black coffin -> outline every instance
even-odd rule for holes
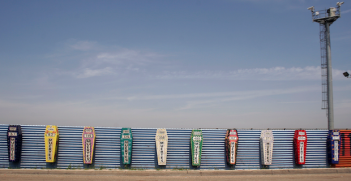
[[[19,125],[9,125],[7,132],[7,138],[8,154],[8,158],[10,162],[17,162],[19,161],[21,156],[22,142],[22,135],[21,126]]]

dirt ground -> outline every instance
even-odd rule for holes
[[[306,180],[313,181],[333,180],[344,181],[351,181],[351,173],[340,173],[318,174],[295,174],[273,175],[249,175],[227,176],[130,176],[110,175],[112,174],[104,175],[99,174],[97,175],[81,175],[53,174],[48,175],[44,174],[11,174],[2,173],[0,176],[0,181],[20,181],[24,180],[31,181],[44,181],[51,180],[49,181],[71,180],[75,181],[98,180],[119,180],[152,181],[165,181],[163,180],[171,181],[182,180],[180,181],[201,180],[236,180],[245,181],[260,180],[264,181],[297,180],[302,181]]]

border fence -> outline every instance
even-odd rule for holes
[[[231,166],[226,163],[225,146],[225,136],[227,129],[202,129],[203,137],[203,146],[201,164],[199,168],[192,167],[190,149],[190,137],[192,129],[183,129],[167,128],[168,138],[167,166],[159,167],[157,163],[155,137],[157,128],[132,128],[133,140],[132,159],[131,168],[139,169],[219,169],[223,170],[240,169],[261,169],[259,141],[261,130],[253,130],[237,129],[239,140],[237,154],[237,162],[235,166]],[[86,168],[83,163],[82,140],[82,132],[84,127],[64,126],[58,126],[59,132],[59,142],[57,160],[54,165],[45,163],[45,151],[44,134],[46,125],[21,125],[22,129],[22,155],[17,167],[22,168],[57,168],[61,169],[74,168]],[[293,146],[294,130],[273,130],[274,139],[273,156],[273,163],[267,168],[272,169],[313,168],[326,168],[331,167],[327,160],[327,138],[328,130],[306,130],[308,139],[307,144],[306,165],[295,165]],[[95,127],[96,135],[94,163],[90,168],[102,168],[113,169],[124,168],[121,163],[120,144],[120,136],[121,128],[105,127]],[[7,139],[7,130],[9,125],[0,124],[0,168],[12,168],[15,166],[8,162]],[[349,141],[348,146],[344,147],[350,150]],[[340,155],[340,162],[342,158]]]

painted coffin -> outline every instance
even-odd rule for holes
[[[95,141],[95,136],[96,138],[94,127],[84,127],[82,136],[83,154],[83,158],[84,164],[92,164],[93,160],[94,151]]]
[[[226,152],[227,160],[228,164],[232,165],[236,164],[237,151],[238,139],[237,130],[235,129],[228,129],[226,135],[225,142],[226,148]]]
[[[157,153],[158,165],[166,165],[167,157],[167,156],[168,138],[166,129],[157,129],[156,136],[155,135],[156,147]]]
[[[305,130],[295,130],[294,139],[294,141],[295,163],[300,165],[305,164],[306,159],[307,143],[307,134]]]
[[[21,126],[19,125],[11,125],[8,127],[7,134],[7,138],[8,154],[8,158],[10,162],[17,162],[19,161],[21,156],[22,142],[22,135]]]
[[[131,164],[132,148],[132,144],[133,140],[131,128],[122,128],[121,133],[120,139],[121,141],[121,147],[122,163],[125,164]]]
[[[340,130],[329,130],[327,138],[327,148],[328,160],[330,164],[337,164],[339,163],[340,145],[339,143],[340,139]]]
[[[57,153],[57,149],[58,144],[59,134],[57,126],[52,125],[48,125],[46,128],[45,135],[44,133],[45,145],[45,150],[46,162],[50,163],[54,163],[56,161]]]
[[[201,164],[201,160],[202,148],[203,140],[202,131],[200,130],[192,130],[191,139],[191,144],[192,162],[192,166],[200,166]]]
[[[273,144],[274,140],[273,133],[271,130],[262,130],[261,133],[260,140],[261,158],[261,164],[264,165],[271,165],[272,163],[273,148]]]

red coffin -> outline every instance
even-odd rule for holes
[[[305,164],[306,159],[307,141],[307,134],[305,130],[295,130],[294,139],[294,145],[295,159],[295,163],[301,165]]]
[[[233,165],[236,164],[237,150],[238,143],[238,139],[237,130],[235,129],[228,129],[226,135],[226,149],[227,161],[229,165]]]

